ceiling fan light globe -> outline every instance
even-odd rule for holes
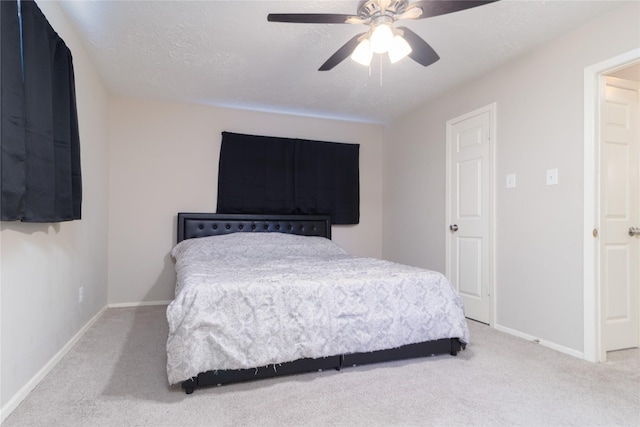
[[[422,16],[423,12],[422,8],[420,7],[413,7],[408,9],[396,18],[396,20],[407,19],[416,19]]]
[[[391,46],[388,52],[389,58],[391,63],[395,63],[399,61],[411,53],[412,49],[408,42],[400,35],[396,35],[393,39]]]
[[[373,53],[371,49],[369,40],[364,38],[358,45],[351,55],[351,57],[354,61],[366,66],[370,66],[369,65],[372,59]]]
[[[393,42],[394,37],[394,33],[390,25],[386,23],[384,23],[376,26],[372,31],[370,38],[371,50],[375,53],[381,54],[387,52],[390,48]]]

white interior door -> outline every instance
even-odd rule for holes
[[[448,222],[447,241],[447,276],[462,297],[467,318],[491,324],[491,283],[493,275],[491,250],[492,246],[492,210],[493,144],[492,139],[496,133],[492,128],[494,120],[495,106],[491,105],[447,122],[447,218]]]
[[[601,267],[602,349],[606,351],[638,347],[640,338],[640,326],[638,314],[640,310],[639,288],[640,274],[640,235],[630,235],[630,227],[640,227],[640,177],[638,172],[640,160],[639,150],[640,140],[639,128],[640,114],[638,106],[639,83],[606,76],[604,84],[604,97],[601,108],[601,178],[600,247]]]

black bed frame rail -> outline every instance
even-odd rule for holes
[[[358,353],[320,358],[307,358],[279,364],[256,368],[235,370],[220,370],[201,373],[196,377],[182,382],[182,387],[188,395],[193,393],[196,388],[206,386],[221,385],[239,382],[332,369],[340,370],[340,368],[360,365],[444,354],[450,353],[453,357],[466,346],[456,338],[447,338],[437,340],[407,345],[397,348],[364,353]]]

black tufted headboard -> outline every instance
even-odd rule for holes
[[[318,236],[331,238],[331,225],[329,216],[309,215],[267,215],[199,213],[178,213],[177,243],[187,239],[240,232],[278,232],[310,236]]]

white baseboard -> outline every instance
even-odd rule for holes
[[[558,344],[553,342],[547,341],[531,335],[506,327],[496,324],[493,326],[496,330],[510,334],[526,340],[536,342],[544,346],[560,352],[580,359],[584,359],[584,353],[564,346]]]
[[[105,306],[92,318],[69,340],[65,346],[46,363],[44,367],[33,376],[0,410],[0,424],[12,413],[27,396],[61,360],[81,338],[86,332],[102,315],[109,308]]]
[[[119,303],[108,304],[108,308],[124,308],[131,307],[152,306],[163,305],[167,305],[172,302],[170,301],[152,301],[146,302],[141,302]]]

